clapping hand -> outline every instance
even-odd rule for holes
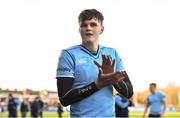
[[[114,70],[115,60],[112,60],[111,56],[109,55],[102,55],[102,65],[100,64],[96,61],[93,62],[97,65],[97,66],[99,70],[99,73],[98,78],[95,83],[96,83],[96,85],[99,89],[104,87],[108,85],[111,85],[120,81],[123,79],[124,79],[124,75],[125,73],[124,71],[120,71],[114,72]]]

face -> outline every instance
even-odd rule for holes
[[[156,86],[152,85],[150,85],[150,91],[151,93],[155,93],[156,90]]]
[[[101,22],[94,18],[90,20],[86,20],[84,21],[79,23],[80,26],[79,31],[81,35],[83,43],[91,43],[98,42],[99,36],[102,32],[103,32],[104,28],[101,23]]]

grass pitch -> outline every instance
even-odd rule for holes
[[[165,118],[180,118],[180,112],[168,112],[165,114]],[[44,118],[58,118],[58,116],[57,112],[43,112],[43,114]],[[142,112],[130,112],[129,114],[129,118],[142,118]],[[70,118],[69,113],[65,112],[62,114],[62,118]],[[6,112],[4,112],[0,117],[5,118],[9,117],[8,116],[8,113]],[[18,118],[21,118],[21,115],[19,111],[18,114]],[[30,112],[27,113],[27,118],[30,117]]]

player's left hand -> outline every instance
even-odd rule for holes
[[[162,114],[161,113],[160,118],[164,118],[164,114]]]
[[[106,74],[114,72],[114,68],[115,62],[114,58],[113,61],[110,55],[102,55],[102,65],[100,64],[96,61],[93,62],[99,67],[97,68],[101,68],[103,72],[103,74]]]
[[[101,68],[99,68],[99,71],[98,78],[95,82],[97,88],[100,89],[106,86],[114,84],[124,79],[124,72],[122,71],[118,71],[106,74],[103,74],[103,72]]]

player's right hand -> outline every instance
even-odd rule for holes
[[[101,68],[99,68],[99,73],[98,78],[95,82],[96,85],[98,89],[100,89],[106,86],[111,85],[120,81],[124,79],[124,71],[119,71],[106,74],[103,74],[103,72]]]
[[[114,58],[113,61],[110,55],[104,55],[103,53],[102,58],[102,64],[100,64],[96,61],[94,61],[94,62],[98,68],[101,68],[103,72],[103,74],[106,74],[114,72],[114,68],[115,62]]]

